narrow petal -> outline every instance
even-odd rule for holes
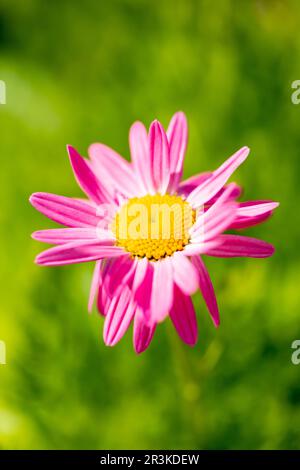
[[[106,315],[113,299],[119,296],[121,291],[125,288],[131,286],[133,274],[134,276],[135,262],[130,257],[127,252],[126,255],[107,260],[106,259],[102,274],[102,282],[100,287],[98,297],[98,309],[101,314]]]
[[[164,130],[162,126],[158,121],[154,121],[150,126],[149,135],[149,147],[150,161],[152,172],[152,177],[155,188],[157,192],[164,194],[168,188],[170,173],[170,164],[169,147],[167,137]]]
[[[248,217],[244,217],[236,215],[235,219],[233,221],[228,228],[229,229],[239,230],[240,229],[249,228],[264,222],[268,219],[269,219],[273,212],[274,211],[269,211],[271,212],[266,212],[265,214],[254,216]]]
[[[101,274],[102,260],[98,260],[100,261],[96,261],[92,279],[89,297],[88,304],[88,312],[91,313],[93,306],[101,281]]]
[[[227,181],[232,174],[236,169],[247,157],[249,153],[249,147],[244,147],[237,152],[222,164],[217,170],[213,172],[212,176],[205,181],[198,187],[191,192],[187,199],[194,207],[199,207],[208,201],[216,195],[220,191]]]
[[[235,188],[235,184],[229,184],[220,196],[207,210],[198,216],[196,221],[190,231],[192,240],[192,242],[200,243],[212,239],[217,234],[225,230],[235,218],[237,203],[232,198],[232,193]]]
[[[106,187],[110,189],[113,197],[117,192],[121,193],[127,197],[131,197],[137,194],[137,189],[138,183],[135,177],[133,169],[129,163],[116,152],[105,145],[100,143],[95,143],[90,146],[88,152],[92,162],[92,167],[99,180],[105,182]]]
[[[232,199],[236,199],[240,197],[242,193],[242,189],[240,186],[233,182],[230,183],[232,189],[231,192],[230,196]],[[216,200],[220,198],[224,192],[225,191],[226,191],[229,185],[225,185],[214,197],[209,200],[207,204],[210,205],[216,202]]]
[[[108,259],[103,259],[101,265],[101,274],[99,278],[99,285],[97,303],[97,307],[100,314],[104,316],[107,314],[108,308],[112,299],[112,298],[109,294],[107,287],[107,283],[109,282],[109,278],[108,274],[110,266],[120,258],[112,258]]]
[[[144,194],[154,194],[155,190],[152,178],[150,163],[149,148],[147,131],[145,127],[141,122],[137,121],[131,126],[129,136],[129,142],[133,167],[134,171],[142,189]]]
[[[236,217],[236,209],[237,205],[233,200],[222,205],[214,215],[214,217],[209,219],[204,218],[203,227],[199,226],[198,230],[194,231],[191,240],[192,243],[204,243],[214,239],[218,235],[227,230],[230,225]]]
[[[90,199],[86,198],[87,197],[84,197],[80,198],[74,198],[74,199],[85,203],[97,208],[98,206],[95,202]]]
[[[127,330],[133,318],[136,306],[132,298],[131,290],[127,287],[122,290],[119,296],[115,297],[108,310],[105,320],[103,334],[105,344],[109,346],[114,346],[123,336]]]
[[[184,294],[188,295],[192,295],[197,290],[198,286],[198,276],[197,272],[195,268],[186,256],[181,252],[177,252],[171,257],[173,266],[173,277],[174,281]]]
[[[169,144],[170,152],[170,179],[169,183],[168,192],[172,193],[176,191],[182,176],[184,158],[186,150],[188,138],[188,129],[186,117],[183,112],[177,112],[172,118],[170,122],[169,126],[167,130],[167,136]]]
[[[202,184],[212,176],[212,172],[204,172],[192,176],[189,178],[183,181],[179,184],[178,190],[178,194],[183,195],[181,196],[187,197],[191,192]]]
[[[207,251],[206,254],[210,256],[223,257],[247,257],[262,258],[271,256],[274,252],[274,247],[270,244],[262,240],[257,239],[238,235],[230,235],[226,234],[224,235],[220,235],[217,239],[220,243],[220,245]]]
[[[42,230],[32,233],[32,238],[39,241],[52,244],[60,244],[69,243],[73,241],[95,240],[99,239],[96,228],[85,227],[83,228],[70,228],[54,229]],[[113,236],[108,232],[104,232],[105,239],[114,240]]]
[[[131,286],[133,276],[135,275],[136,267],[136,260],[132,260],[129,254],[127,252],[124,256],[114,259],[110,264],[107,269],[105,273],[105,282],[103,287],[105,290],[107,295],[111,297],[118,295],[124,287],[124,286],[129,285]]]
[[[89,197],[98,204],[109,202],[112,202],[112,199],[105,188],[100,182],[83,157],[81,157],[77,151],[71,146],[66,146],[69,154],[70,160],[75,177],[79,185],[84,192]]]
[[[238,211],[237,215],[247,217],[251,217],[265,214],[276,209],[279,205],[279,203],[274,201],[260,200],[262,201],[256,200],[258,201],[247,201],[239,203]]]
[[[147,258],[137,259],[136,269],[135,270],[135,274],[132,287],[133,293],[135,294],[144,280],[145,277],[147,272],[149,262]]]
[[[30,198],[30,203],[39,211],[52,220],[63,225],[70,227],[96,227],[102,218],[97,215],[97,209],[88,204],[77,199],[46,193],[38,192],[40,193],[34,193]]]
[[[53,247],[39,254],[36,258],[35,262],[40,265],[50,266],[54,266],[77,263],[100,260],[100,259],[119,256],[123,256],[127,254],[122,248],[115,246],[110,246],[108,241],[106,245],[93,241],[91,242],[74,242]]]
[[[151,295],[151,319],[155,322],[160,322],[164,320],[168,313],[173,301],[173,269],[172,265],[171,258],[168,257],[162,260],[159,260],[153,263],[154,272],[153,277],[153,283]]]
[[[192,243],[184,247],[184,249],[181,253],[183,255],[188,257],[205,253],[212,249],[213,249],[221,244],[221,242],[222,241],[214,239],[206,242],[198,243]]]
[[[174,286],[174,300],[173,305],[170,311],[170,317],[181,339],[188,345],[193,346],[196,344],[198,337],[198,330],[196,317],[194,307],[191,298],[183,293],[175,284]]]
[[[141,273],[138,274],[138,271],[136,271],[137,280],[134,278],[133,284],[134,296],[138,307],[143,313],[145,317],[146,321],[152,321],[151,308],[151,303],[153,283],[154,271],[153,264],[146,260],[146,272],[142,274],[143,278],[143,282],[140,282],[141,277]]]
[[[269,218],[272,214],[275,209],[279,206],[278,202],[263,200],[261,201],[248,201],[239,203],[237,211],[236,217],[232,223],[229,228],[233,229],[237,229],[246,228],[256,225],[263,222]]]
[[[145,317],[141,309],[137,308],[134,318],[133,340],[134,348],[137,354],[141,353],[147,349],[152,339],[156,328],[156,324],[145,320]]]
[[[199,277],[199,287],[206,304],[209,312],[214,323],[216,327],[219,326],[220,322],[219,312],[216,298],[214,290],[209,274],[203,261],[200,256],[194,256],[192,259],[193,264],[197,269]]]

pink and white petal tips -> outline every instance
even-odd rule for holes
[[[134,348],[136,353],[139,354],[143,352],[147,349],[151,342],[156,328],[156,323],[151,322],[146,320],[143,311],[139,308],[137,308],[135,314],[134,318],[133,339]]]
[[[172,307],[170,311],[170,317],[181,339],[188,345],[193,346],[197,343],[198,335],[198,330],[196,317],[195,312],[191,298],[183,293],[180,288],[174,285],[174,302]]]
[[[127,197],[132,197],[137,195],[137,182],[134,171],[129,162],[124,159],[116,152],[105,145],[98,143],[90,145],[88,152],[91,159],[91,166],[99,180],[106,183],[105,184],[112,197],[117,193],[120,193]]]
[[[212,176],[205,181],[198,187],[191,192],[187,198],[188,202],[194,207],[199,207],[204,204],[216,195],[220,191],[234,171],[242,164],[247,157],[250,151],[248,147],[243,147],[222,164],[218,169],[213,172]]]
[[[78,152],[71,146],[67,146],[68,151],[72,168],[76,179],[80,187],[91,200],[98,204],[108,202],[112,202],[112,199],[109,194],[105,187],[100,182],[95,175],[84,158],[80,156]]]
[[[191,295],[195,293],[198,287],[198,276],[197,271],[193,265],[188,258],[181,253],[179,251],[173,255],[172,259],[173,271],[173,278],[175,283],[181,290],[181,291],[187,295]]]
[[[107,244],[105,245],[101,244],[97,239],[92,241],[78,242],[78,241],[56,246],[41,253],[36,257],[36,264],[47,266],[56,266],[100,260],[101,259],[122,256],[126,255],[123,249],[116,246]]]
[[[150,162],[152,173],[152,178],[154,186],[156,192],[163,194],[165,194],[166,190],[167,190],[170,178],[170,161],[169,146],[166,134],[162,126],[158,121],[154,121],[150,126],[149,135],[149,146]]]
[[[244,236],[224,234],[217,237],[220,242],[218,246],[207,251],[206,254],[210,256],[221,257],[246,257],[263,258],[271,256],[274,252],[274,247],[270,244],[262,240]]]
[[[78,228],[83,227],[96,227],[101,220],[101,217],[97,215],[97,208],[80,200],[48,193],[39,192],[31,195],[30,202],[36,209],[50,219],[60,224],[70,227]]]
[[[141,266],[139,261],[138,263],[138,267],[136,271],[135,277],[133,281],[133,294],[138,308],[143,312],[145,320],[148,323],[152,322],[152,317],[151,304],[153,283],[154,271],[153,267],[153,263],[146,261],[145,265],[145,269]],[[141,278],[143,279],[141,283]]]
[[[152,177],[152,170],[150,165],[149,150],[148,136],[147,131],[145,127],[141,122],[137,121],[131,126],[129,134],[129,142],[131,154],[131,158],[134,171],[142,191],[142,195],[151,194],[155,194],[155,190]]]
[[[188,139],[188,129],[186,117],[183,112],[177,112],[172,118],[168,127],[167,132],[167,136],[169,144],[170,160],[170,174],[168,190],[171,194],[177,190],[180,181],[182,176],[183,170],[183,165]]]
[[[236,217],[232,223],[229,228],[232,229],[237,229],[248,228],[263,222],[267,220],[273,213],[273,212],[279,205],[279,203],[274,201],[248,201],[239,203],[237,211]]]
[[[212,172],[205,172],[194,175],[187,179],[181,182],[178,187],[178,194],[182,195],[185,198],[195,189],[207,180],[212,176]]]
[[[94,303],[96,298],[99,286],[102,284],[101,274],[102,270],[102,266],[103,260],[99,260],[97,261],[96,261],[94,270],[91,284],[89,297],[88,302],[88,312],[91,313],[93,308]]]
[[[120,294],[115,296],[112,300],[105,318],[103,334],[104,341],[106,345],[110,346],[114,346],[123,336],[127,330],[133,318],[135,312],[136,306],[134,301],[131,295],[131,291],[129,287],[125,287]]]
[[[38,241],[51,244],[64,244],[69,243],[75,241],[84,241],[100,239],[99,240],[115,241],[115,238],[112,233],[103,229],[84,227],[82,228],[69,228],[53,229],[43,230],[37,231],[32,233],[32,238]]]
[[[263,215],[272,211],[278,207],[280,203],[273,201],[266,200],[262,200],[260,201],[251,201],[243,202],[239,203],[238,214],[239,216],[248,217]]]
[[[219,310],[213,286],[206,267],[200,255],[204,254],[213,257],[250,257],[261,258],[271,256],[274,251],[273,246],[264,241],[244,236],[224,233],[228,230],[250,227],[268,219],[279,204],[273,201],[265,200],[236,202],[241,195],[241,188],[235,183],[226,183],[231,175],[248,156],[249,148],[245,146],[223,163],[217,170],[204,172],[180,183],[188,137],[187,121],[184,113],[178,112],[172,118],[166,132],[157,120],[153,121],[148,132],[142,123],[136,121],[130,129],[129,140],[132,163],[127,162],[118,153],[101,143],[92,144],[89,149],[90,160],[84,158],[72,147],[67,147],[76,180],[88,199],[72,198],[46,193],[35,193],[30,198],[31,204],[45,216],[64,227],[37,231],[31,235],[35,240],[56,245],[37,255],[36,264],[47,266],[55,266],[94,261],[95,265],[87,309],[91,311],[96,299],[99,312],[104,316],[103,338],[107,346],[114,346],[123,336],[133,322],[133,343],[135,352],[139,354],[147,349],[159,324],[169,315],[171,320],[181,339],[190,346],[196,345],[198,335],[197,321],[191,297],[199,288],[215,326],[220,324]],[[137,201],[151,208],[151,203],[167,204],[169,209],[174,200],[181,208],[187,207],[193,209],[187,231],[178,240],[176,235],[182,224],[177,211],[172,224],[180,224],[165,238],[150,235],[130,238],[124,241],[116,229],[121,211]],[[169,220],[164,221],[170,224],[172,211],[167,211]]]
[[[215,326],[218,327],[220,323],[219,311],[215,294],[214,290],[209,274],[203,261],[200,256],[193,256],[192,261],[198,271],[199,279],[199,287],[208,309],[212,319]]]
[[[128,253],[124,252],[124,256],[117,257],[111,261],[107,267],[105,275],[105,281],[103,287],[109,297],[112,298],[116,296],[127,286],[131,288],[133,278],[135,274],[136,268],[136,261],[131,259]]]
[[[191,239],[191,243],[203,243],[211,240],[228,228],[236,216],[237,204],[232,198],[232,194],[235,189],[235,185],[234,184],[229,184],[217,200],[210,206],[208,210],[199,215],[195,223],[190,231]]]
[[[151,317],[153,321],[157,323],[163,321],[167,315],[172,305],[173,301],[173,269],[172,262],[170,256],[153,263],[154,274],[153,275],[153,281],[151,295]]]

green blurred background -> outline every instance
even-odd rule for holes
[[[291,103],[291,82],[300,78],[300,5],[298,1],[163,0],[157,1],[136,0],[84,1],[0,0],[0,77],[7,85],[7,105],[0,105],[1,276],[0,339],[6,341],[7,365],[0,367],[0,448],[119,449],[147,448],[236,449],[279,449],[300,447],[300,368],[291,363],[291,342],[300,337],[299,264],[299,190],[300,107]],[[30,233],[36,229],[56,226],[29,206],[28,197],[32,192],[41,191],[81,197],[69,166],[65,145],[72,144],[84,155],[89,144],[98,140],[106,143],[128,158],[128,128],[135,119],[143,120],[147,125],[156,117],[166,126],[172,114],[181,108],[189,120],[190,137],[184,176],[216,167],[242,145],[249,145],[252,151],[248,160],[237,172],[234,179],[245,187],[244,199],[272,198],[281,202],[278,212],[263,226],[247,230],[247,235],[260,237],[275,244],[277,251],[272,259],[206,259],[216,290],[222,317],[220,329],[214,328],[199,294],[195,296],[199,323],[199,342],[193,350],[181,343],[168,320],[160,326],[149,349],[139,357],[133,351],[131,330],[115,348],[104,347],[102,336],[103,321],[94,310],[92,317],[87,315],[87,300],[93,265],[87,264],[57,268],[42,268],[34,265],[33,258],[44,246],[30,239]]]

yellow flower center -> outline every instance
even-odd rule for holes
[[[183,250],[184,246],[189,243],[189,230],[195,221],[196,214],[188,202],[184,201],[180,196],[172,195],[148,195],[138,198],[131,198],[122,206],[116,215],[112,224],[112,230],[116,237],[117,245],[122,247],[134,256],[141,258],[146,257],[150,260],[155,261],[167,256],[171,256],[174,252]]]

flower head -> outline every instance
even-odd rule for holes
[[[197,322],[191,296],[199,287],[215,326],[219,325],[219,313],[213,287],[201,255],[221,257],[270,257],[275,249],[264,241],[239,235],[223,233],[228,230],[250,227],[266,220],[279,204],[268,200],[237,202],[242,190],[234,183],[226,184],[235,169],[248,157],[249,150],[246,146],[239,150],[214,171],[200,174],[181,182],[184,158],[187,142],[187,124],[185,115],[179,111],[173,117],[166,132],[157,120],[152,123],[148,132],[141,122],[134,123],[130,130],[129,138],[132,162],[130,164],[114,151],[102,144],[93,144],[89,149],[90,160],[83,159],[74,148],[68,146],[69,157],[78,184],[87,196],[87,200],[77,199],[45,193],[34,193],[30,199],[31,204],[46,216],[65,227],[34,232],[32,236],[37,240],[56,245],[37,256],[36,261],[39,265],[53,266],[90,261],[96,261],[89,300],[90,311],[97,296],[97,305],[101,314],[105,316],[104,331],[104,340],[107,345],[114,345],[122,338],[132,321],[134,346],[137,353],[144,351],[150,343],[157,325],[169,315],[181,339],[189,345],[194,345],[197,340]]]

